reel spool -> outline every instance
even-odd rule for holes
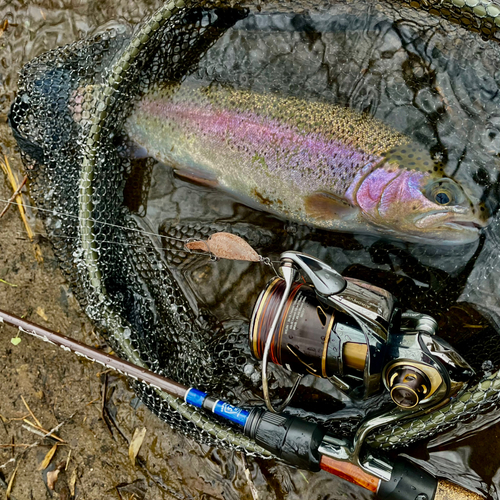
[[[352,398],[367,398],[386,389],[395,405],[401,409],[426,408],[436,405],[460,392],[474,372],[464,359],[447,343],[435,335],[437,324],[432,317],[410,311],[401,314],[394,297],[385,290],[362,281],[343,277],[326,264],[313,257],[296,252],[285,252],[281,257],[280,271],[284,277],[271,280],[258,297],[252,313],[249,336],[250,347],[254,356],[262,362],[264,397],[269,410],[279,412],[288,404],[302,377],[309,374],[327,379]],[[275,409],[271,402],[267,385],[267,360],[299,375],[289,395],[279,409]],[[300,269],[304,279],[296,281]]]
[[[333,380],[338,383],[335,377],[351,376],[355,380],[362,379],[368,349],[363,332],[355,321],[348,315],[318,301],[314,288],[304,283],[294,283],[284,308],[278,319],[279,330],[271,342],[269,354],[272,362],[285,367],[290,371],[304,375],[309,374]],[[270,332],[270,326],[284,292],[286,285],[284,279],[274,278],[261,293],[256,303],[250,328],[250,342],[253,353],[257,359],[262,359],[265,344]]]

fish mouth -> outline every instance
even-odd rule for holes
[[[462,214],[455,214],[447,212],[435,212],[422,215],[415,222],[415,224],[418,228],[432,230],[441,229],[445,229],[462,232],[472,232],[477,233],[485,227],[487,223],[483,222],[476,218],[472,218]]]
[[[485,224],[482,224],[476,221],[455,220],[455,221],[446,222],[444,225],[450,227],[459,229],[461,228],[465,228],[479,231],[485,227]]]

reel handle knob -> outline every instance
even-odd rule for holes
[[[389,388],[392,400],[400,407],[405,409],[409,409],[418,405],[420,401],[426,398],[431,388],[431,382],[425,373],[412,365],[400,365],[391,369],[387,376]]]

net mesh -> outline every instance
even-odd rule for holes
[[[296,96],[306,94],[384,118],[422,143],[454,169],[485,199],[497,197],[497,76],[491,62],[498,54],[498,46],[447,22],[395,4],[343,3],[310,6],[274,4],[272,16],[221,2],[176,2],[164,6],[156,14],[152,4],[144,9],[152,15],[134,29],[115,24],[86,39],[41,55],[24,67],[10,118],[30,181],[30,193],[40,210],[59,261],[83,309],[118,354],[186,385],[193,386],[238,405],[253,405],[260,396],[259,363],[251,357],[247,343],[249,309],[272,270],[225,263],[216,270],[206,260],[187,255],[182,242],[223,230],[240,234],[263,254],[275,257],[283,250],[293,248],[319,255],[347,274],[384,286],[400,298],[404,306],[439,318],[442,334],[460,347],[470,342],[470,331],[463,331],[464,317],[481,327],[483,343],[467,356],[482,378],[485,354],[494,366],[500,361],[497,338],[498,290],[490,275],[499,266],[494,222],[478,244],[444,250],[329,234],[251,211],[229,199],[218,205],[206,189],[193,190],[160,169],[154,160],[135,158],[124,134],[125,121],[143,95],[158,83],[189,78],[260,91],[277,91]],[[258,455],[265,452],[236,431],[207,415],[139,383],[135,387],[145,404],[176,429],[211,445],[236,447]],[[305,389],[292,410],[308,419],[321,421],[337,434],[351,435],[369,407],[385,404],[384,398],[351,406],[327,396],[320,409],[312,403],[325,393],[323,385]],[[459,410],[446,407],[432,425],[419,420],[410,430],[395,425],[377,436],[373,445],[401,445],[446,428],[458,421]],[[485,381],[469,397],[485,410],[497,404],[496,378],[489,385]],[[279,398],[290,379],[278,369],[273,373],[273,395]],[[160,203],[174,207],[169,215],[156,216],[154,190],[167,190]],[[198,211],[177,199],[188,191],[202,204]],[[494,22],[481,20],[485,39],[495,32]]]

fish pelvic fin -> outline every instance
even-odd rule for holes
[[[219,182],[217,178],[214,174],[200,170],[194,169],[189,169],[187,170],[179,168],[174,168],[174,172],[176,176],[184,180],[200,186],[214,188],[219,187]]]
[[[352,218],[359,213],[359,209],[348,202],[330,193],[318,191],[307,196],[304,200],[304,205],[306,213],[309,218],[323,221],[330,220],[346,220]]]

